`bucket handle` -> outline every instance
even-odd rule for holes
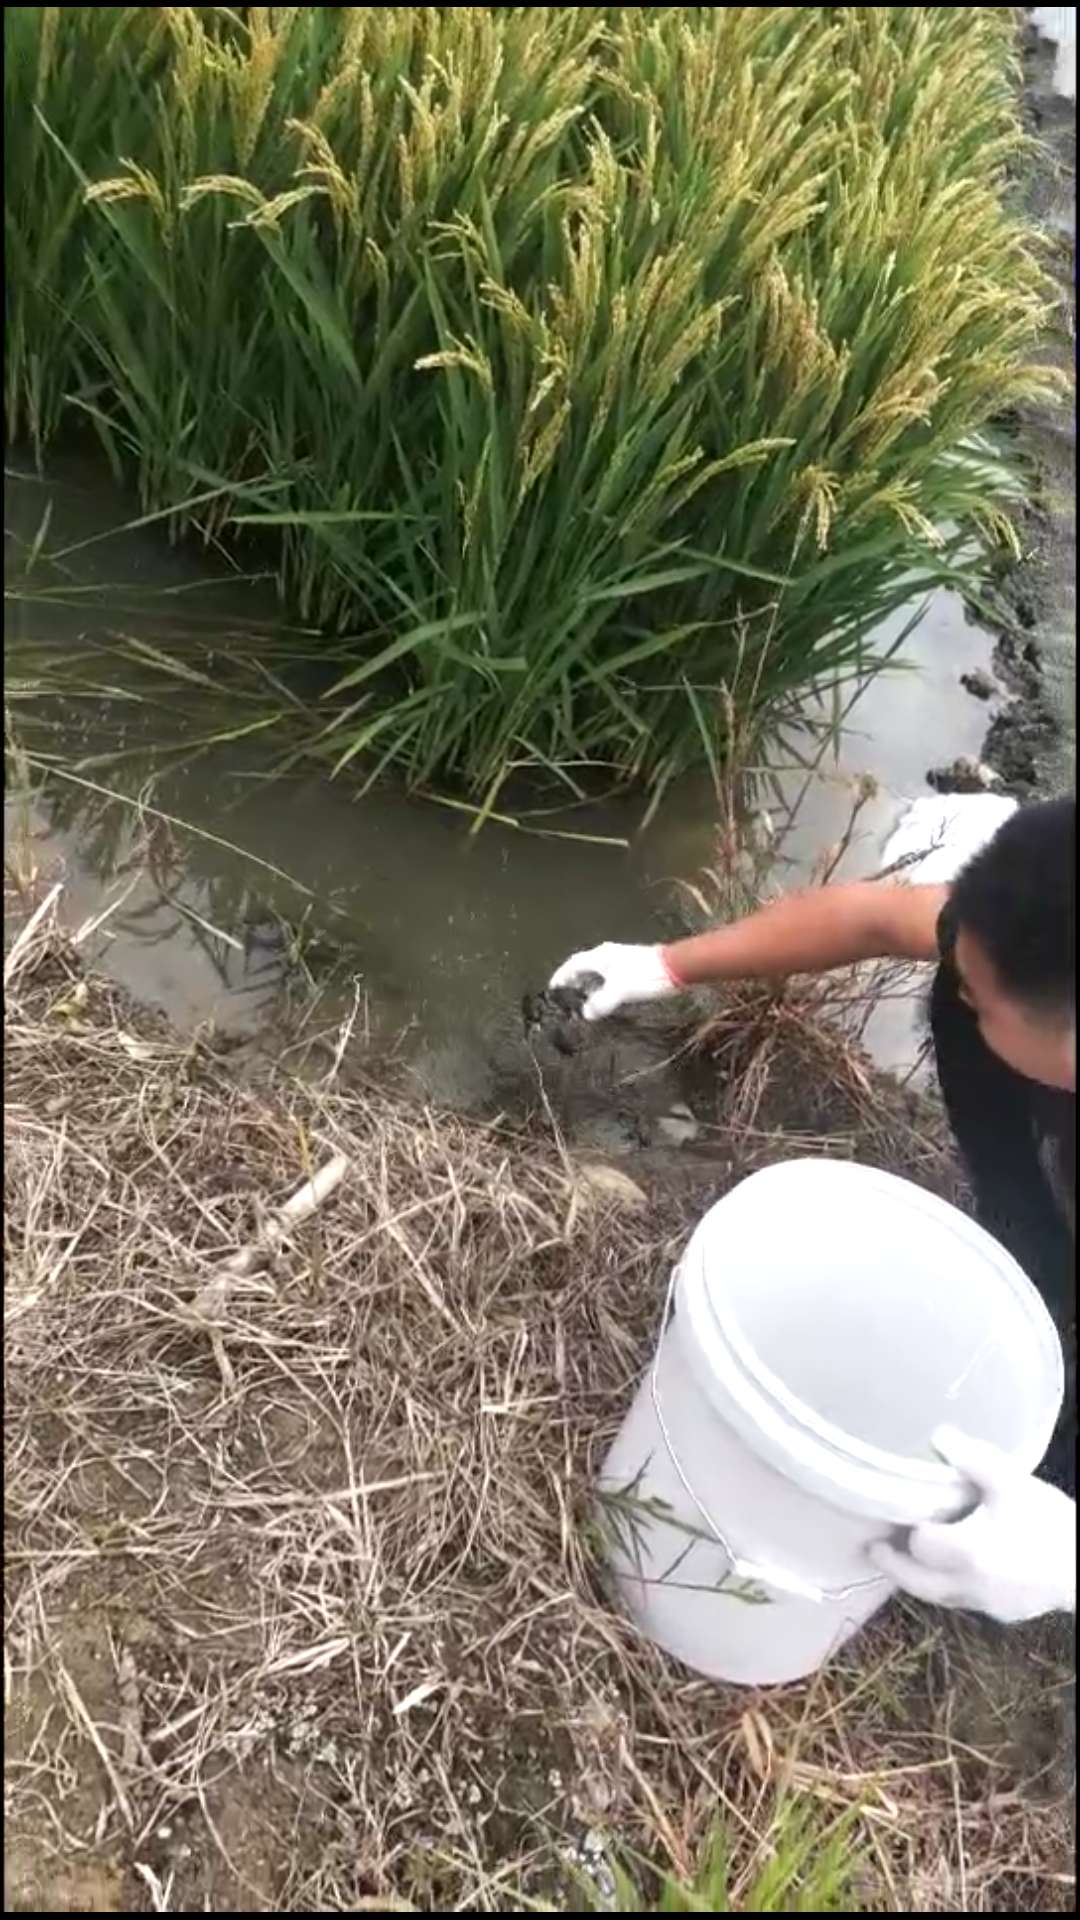
[[[884,1576],[871,1576],[838,1588],[822,1588],[792,1573],[764,1563],[747,1560],[738,1554],[711,1513],[695,1491],[677,1455],[660,1406],[658,1376],[662,1340],[673,1317],[673,1297],[679,1271],[678,1264],[672,1270],[664,1306],[660,1339],[657,1343],[650,1372],[650,1392],[656,1421],[670,1461],[685,1492],[729,1562],[733,1573],[740,1578],[800,1599],[820,1604],[845,1601],[856,1594],[890,1584]]]

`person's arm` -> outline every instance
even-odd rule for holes
[[[877,957],[932,962],[936,957],[936,926],[948,892],[943,886],[888,885],[868,882],[818,889],[790,895],[738,921],[664,946],[640,946],[605,943],[572,956],[552,975],[551,987],[569,987],[591,974],[601,979],[582,1007],[585,1019],[604,1018],[621,1006],[662,998],[687,988],[730,979],[780,978],[795,973],[818,973]]]
[[[1075,1614],[1077,1549],[1075,1503],[1055,1487],[1021,1473],[1000,1449],[944,1428],[934,1435],[935,1450],[967,1479],[980,1504],[962,1521],[915,1527],[903,1548],[882,1542],[871,1549],[871,1559],[881,1572],[909,1594],[934,1604],[977,1611],[1008,1625],[1057,1611]]]

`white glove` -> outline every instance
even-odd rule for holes
[[[605,1018],[624,1005],[668,998],[684,989],[668,968],[662,946],[621,944],[605,942],[592,949],[574,954],[561,965],[551,977],[549,989],[572,987],[587,975],[599,975],[602,983],[591,992],[582,1007],[583,1018],[590,1021]]]
[[[920,1525],[912,1531],[905,1551],[881,1542],[869,1551],[878,1568],[908,1593],[929,1603],[981,1612],[1007,1625],[1056,1611],[1075,1612],[1076,1564],[1075,1503],[1059,1489],[1020,1472],[1003,1451],[944,1427],[934,1435],[933,1444],[944,1460],[968,1478],[982,1503],[969,1517],[950,1523]]]

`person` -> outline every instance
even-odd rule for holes
[[[1030,1275],[1066,1337],[1074,1324],[1075,1145],[1075,965],[1074,940],[1075,796],[1014,809],[947,883],[867,881],[793,893],[740,920],[664,946],[605,943],[570,956],[552,975],[552,988],[597,978],[581,1009],[586,1020],[606,1019],[620,1009],[736,978],[777,979],[878,959],[935,963],[929,1010],[936,1069],[948,1118],[972,1188],[974,1215]],[[987,1445],[947,1431],[935,1437],[939,1452],[971,1482],[977,1508],[960,1522],[914,1530],[905,1546],[877,1549],[891,1577],[913,1594],[944,1604],[970,1606],[1006,1621],[1075,1606],[1075,1404],[1059,1427],[1041,1479],[1015,1475],[1008,1458]]]

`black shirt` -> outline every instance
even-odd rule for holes
[[[952,955],[954,932],[947,907],[939,920],[938,937],[942,958],[931,990],[930,1019],[938,1076],[947,1113],[973,1192],[974,1216],[1006,1248],[1039,1290],[1063,1336],[1068,1366],[1075,1343],[1075,1094],[1026,1079],[999,1059],[982,1039],[974,1011],[963,1001]],[[1050,1477],[1075,1485],[1075,1387],[1071,1385],[1061,1427],[1045,1467]]]

